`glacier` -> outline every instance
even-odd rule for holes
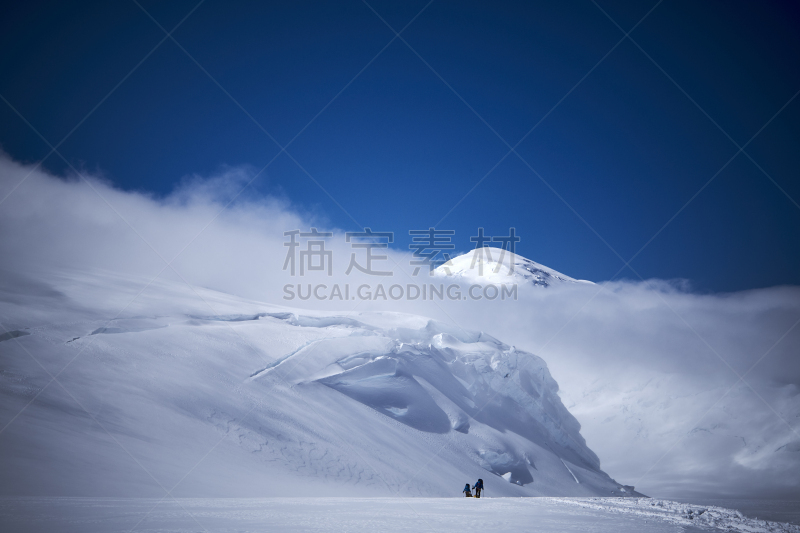
[[[635,496],[639,494],[605,474],[580,433],[580,425],[563,404],[544,360],[485,334],[414,315],[389,312],[334,313],[292,310],[159,278],[142,290],[145,280],[103,272],[64,272],[35,281],[36,298],[18,301],[6,286],[0,314],[18,332],[2,341],[2,424],[0,453],[15,460],[2,462],[1,496],[157,497],[166,494],[187,497],[362,496],[458,496],[464,483],[484,478],[488,496]],[[127,301],[125,311],[108,320]]]

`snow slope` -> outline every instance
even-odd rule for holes
[[[144,288],[143,280],[98,273],[20,279],[3,287],[0,321],[11,333],[0,344],[1,362],[0,453],[5,459],[0,465],[2,495],[98,496],[179,496],[372,495],[459,496],[464,483],[484,478],[489,496],[556,495],[636,495],[600,470],[599,461],[581,437],[579,424],[563,405],[544,361],[480,332],[466,331],[418,316],[384,313],[330,314],[292,311],[162,279]]]

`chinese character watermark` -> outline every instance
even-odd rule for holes
[[[475,252],[472,257],[470,269],[474,269],[477,263],[479,276],[483,276],[484,258],[490,263],[494,262],[492,258],[492,251],[498,249],[489,247],[485,243],[492,242],[500,242],[499,257],[495,267],[493,273],[498,274],[504,263],[504,258],[507,251],[510,253],[510,259],[508,263],[508,275],[513,274],[515,262],[515,247],[517,242],[520,242],[521,238],[516,235],[516,228],[510,227],[508,236],[485,236],[483,227],[478,228],[478,235],[470,237],[470,241],[475,243]]]
[[[412,235],[412,244],[409,244],[409,249],[414,250],[413,254],[413,258],[410,262],[411,265],[416,267],[412,275],[416,277],[422,266],[428,266],[431,274],[439,266],[450,260],[449,253],[442,253],[442,257],[438,259],[436,257],[444,250],[450,250],[455,249],[455,244],[452,243],[451,237],[455,234],[455,230],[438,230],[431,227],[427,230],[409,230],[409,235]]]
[[[296,265],[299,254],[299,272],[301,276],[305,274],[305,270],[314,271],[327,271],[328,276],[332,276],[332,250],[325,250],[325,241],[320,239],[331,238],[333,234],[329,232],[321,233],[317,229],[312,227],[310,233],[303,233],[299,230],[293,230],[284,232],[284,237],[290,237],[290,241],[283,244],[289,248],[283,267],[284,272],[288,268],[292,276],[296,276]],[[297,240],[298,237],[305,239],[315,239],[307,241],[307,248],[297,253],[300,244]]]
[[[348,276],[354,268],[368,275],[383,276],[393,276],[393,272],[389,271],[381,271],[373,270],[372,261],[382,261],[388,259],[388,255],[373,255],[373,250],[377,248],[382,249],[387,249],[390,243],[394,242],[394,232],[372,232],[368,226],[363,232],[348,232],[345,234],[346,238],[346,242],[351,243],[351,247],[355,249],[364,249],[366,252],[366,267],[358,264],[355,251],[351,255],[350,263],[345,273]]]
[[[333,276],[333,250],[327,247],[333,232],[321,232],[313,226],[310,231],[292,230],[282,233],[289,240],[283,244],[288,249],[282,269],[289,272],[291,276],[303,276],[308,272],[321,272]],[[352,250],[345,275],[350,275],[354,270],[371,276],[390,277],[395,273],[385,265],[381,268],[380,262],[390,260],[389,245],[394,243],[394,232],[376,232],[366,226],[363,231],[345,233],[345,242],[349,244]],[[450,276],[451,258],[447,250],[454,250],[456,246],[453,241],[455,230],[441,230],[431,227],[426,230],[409,230],[412,242],[409,247],[413,252],[410,265],[415,267],[412,276],[417,276],[423,267],[427,267],[430,275],[434,275],[437,268],[443,266],[442,274]],[[475,247],[469,269],[478,268],[478,275],[483,277],[484,263],[494,265],[493,273],[499,273],[501,268],[507,263],[509,275],[514,273],[516,244],[521,240],[513,227],[509,228],[509,235],[491,236],[485,234],[484,228],[480,227],[477,235],[469,238]],[[355,299],[349,292],[349,286],[345,286],[345,292],[341,294],[341,287],[337,285],[327,299]],[[413,295],[419,292],[425,300],[425,290],[423,285],[409,285],[404,293],[408,299],[417,299]],[[476,298],[471,293],[463,299],[493,299],[488,293]],[[314,296],[321,300],[319,291],[325,291],[325,285],[318,285],[314,290]],[[311,293],[302,296],[298,286],[297,298],[306,299],[311,298]],[[374,292],[380,296],[384,286],[378,285]],[[391,285],[396,292],[404,288],[399,285]],[[511,256],[510,261],[503,261],[507,251]],[[500,253],[497,261],[493,260],[492,253]],[[489,247],[490,243],[497,243],[500,247]],[[389,299],[396,299],[390,290]]]

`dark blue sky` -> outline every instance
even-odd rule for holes
[[[479,225],[490,235],[506,234],[513,225],[522,239],[517,252],[572,276],[595,280],[611,279],[624,264],[597,234],[627,260],[649,241],[713,175],[800,90],[800,10],[797,3],[663,1],[630,34],[641,49],[625,35],[593,2],[432,2],[402,35],[421,58],[397,38],[333,102],[329,103],[390,41],[394,33],[362,2],[226,2],[207,0],[173,33],[176,40],[283,146],[330,104],[286,150],[350,215],[346,214],[284,153],[255,181],[249,194],[281,194],[303,209],[324,213],[334,226],[354,231],[354,220],[377,231],[396,231],[399,247],[407,246],[409,229],[455,229],[457,249],[466,250]],[[173,41],[162,43],[58,149],[73,165],[102,173],[121,188],[165,195],[187,174],[211,175],[225,165],[265,166],[281,150]],[[792,101],[744,150],[738,156],[630,263],[644,278],[687,278],[698,290],[726,291],[800,282],[800,148],[800,97]],[[32,2],[5,4],[0,19],[0,93],[54,145],[65,137],[166,35],[133,1],[110,2]],[[40,161],[50,150],[6,104],[0,102],[0,145],[11,157],[28,162]],[[656,3],[597,0],[600,7],[627,33]],[[427,2],[371,0],[370,5],[397,31],[417,15]],[[143,2],[141,6],[170,31],[197,2]],[[538,122],[536,129],[485,180],[467,194],[510,150]],[[65,164],[54,154],[43,163],[51,171],[64,172]],[[639,279],[628,269],[619,276]]]

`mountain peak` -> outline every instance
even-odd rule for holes
[[[434,274],[438,276],[443,276],[466,280],[473,283],[490,284],[507,284],[511,283],[526,284],[544,287],[565,283],[592,283],[584,280],[578,280],[512,252],[498,248],[485,247],[475,249],[465,254],[455,257],[435,269]]]

